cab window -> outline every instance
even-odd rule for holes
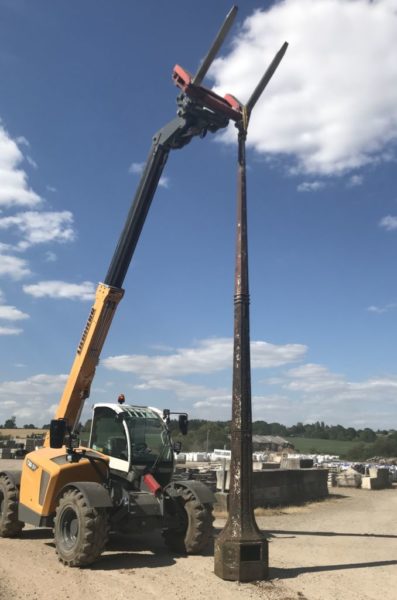
[[[112,410],[106,407],[98,407],[94,413],[94,418],[92,427],[91,446],[94,450],[97,450],[112,457],[124,460],[128,460],[128,453],[127,440],[124,428],[123,421],[118,419],[116,413]]]

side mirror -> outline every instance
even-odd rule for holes
[[[50,448],[62,448],[63,445],[67,427],[66,419],[53,419],[50,423]]]
[[[182,435],[186,435],[188,432],[188,418],[187,414],[180,414],[179,417],[179,429]]]

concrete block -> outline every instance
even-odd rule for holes
[[[336,481],[337,487],[347,487],[360,488],[361,486],[362,475],[353,469],[348,469],[336,476]]]
[[[362,477],[362,489],[368,489],[375,490],[384,489],[390,487],[391,485],[389,477],[389,470],[385,468],[383,469],[370,468],[368,472],[377,473],[377,476],[368,476]]]
[[[271,469],[267,470],[253,471],[252,481],[253,489],[253,496],[252,500],[254,508],[298,503],[309,500],[320,499],[328,496],[328,488],[327,484],[328,476],[328,471],[325,469],[294,469],[292,470]],[[221,491],[223,473],[222,471],[217,471],[217,489]],[[229,470],[225,474],[225,492],[229,490],[230,476]]]
[[[283,469],[292,469],[309,468],[313,468],[314,463],[313,459],[302,458],[296,457],[284,457],[281,459],[280,468]]]
[[[376,477],[364,476],[363,475],[361,485],[362,489],[374,489],[374,482],[376,481]]]
[[[374,477],[378,480],[379,484],[382,488],[386,488],[390,486],[389,468],[380,467],[376,468],[370,467],[369,469],[369,473],[370,477]]]

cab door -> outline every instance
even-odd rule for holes
[[[110,460],[109,464],[110,468],[127,473],[129,472],[130,462],[131,458],[130,453],[130,442],[128,429],[121,415],[115,412],[112,408],[104,406],[99,406],[94,408],[94,412],[89,446],[93,449],[103,453],[109,456]]]

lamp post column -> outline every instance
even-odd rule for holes
[[[233,387],[231,435],[231,449],[229,507],[228,521],[215,542],[214,573],[222,579],[244,582],[265,579],[268,575],[268,543],[257,527],[252,507],[252,424],[250,346],[248,258],[247,226],[246,177],[246,162],[245,153],[246,127],[243,119],[238,124],[237,226],[236,237],[234,316]]]

